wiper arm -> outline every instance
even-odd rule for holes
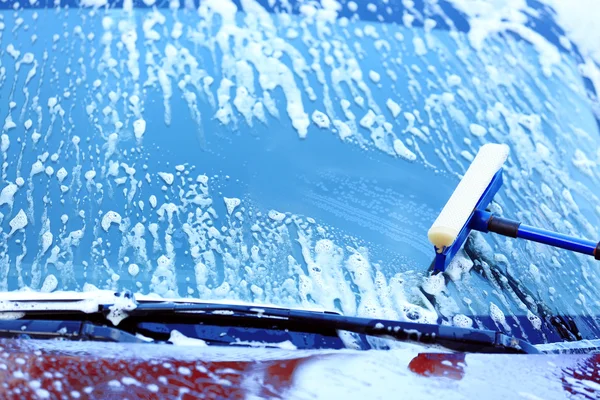
[[[268,323],[279,329],[286,329],[291,325],[298,327],[305,327],[311,331],[319,333],[334,330],[347,331],[372,336],[391,338],[400,341],[414,341],[423,343],[436,344],[459,351],[475,352],[540,353],[534,346],[523,340],[496,331],[440,325],[343,316],[336,313],[242,305],[227,305],[212,303],[195,303],[149,302],[139,304],[135,309],[127,312],[129,318],[140,318],[157,317],[186,322],[226,321],[228,326],[252,326],[260,319],[263,324]]]

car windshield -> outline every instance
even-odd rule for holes
[[[504,169],[504,185],[489,208],[496,213],[536,226],[594,240],[599,239],[598,147],[595,89],[600,87],[599,53],[572,42],[583,35],[568,35],[563,28],[576,28],[572,18],[558,21],[552,8],[537,2],[402,1],[174,0],[90,0],[0,2],[0,110],[2,114],[0,220],[0,291],[125,290],[171,298],[217,299],[336,310],[347,315],[498,329],[539,342],[547,341],[578,318],[600,315],[598,261],[544,245],[491,235],[474,234],[445,274],[432,275],[430,267],[435,254],[426,233],[481,145],[490,142],[509,144],[510,154]],[[583,330],[582,338],[598,337],[599,328],[593,317]]]

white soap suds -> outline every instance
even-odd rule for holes
[[[415,36],[413,39],[413,43],[415,54],[418,56],[423,56],[427,54],[427,48],[422,38]]]
[[[11,236],[17,231],[26,227],[28,223],[27,215],[22,208],[17,214],[9,223],[11,230],[8,235]]]
[[[160,172],[158,174],[167,185],[172,185],[172,184],[174,180],[174,176],[172,173]]]
[[[65,168],[63,167],[62,167],[56,172],[56,176],[60,184],[61,183],[62,183],[67,176],[68,174]]]
[[[416,156],[410,149],[408,149],[400,139],[395,139],[393,143],[394,150],[398,156],[410,161],[415,161],[417,157]]]
[[[139,267],[137,264],[133,264],[133,263],[128,266],[128,271],[130,275],[135,277],[139,272]]]
[[[55,275],[51,274],[45,278],[45,279],[40,290],[40,292],[47,293],[53,292],[57,288],[58,284],[58,280]]]
[[[424,279],[424,281],[422,285],[422,289],[427,293],[433,295],[437,295],[441,293],[445,288],[445,280],[443,274],[436,274],[428,277]]]
[[[226,207],[228,215],[232,215],[233,211],[234,213],[235,208],[241,204],[241,200],[238,198],[230,198],[224,197],[224,200]]]
[[[14,197],[18,189],[18,185],[10,183],[8,185],[4,187],[0,193],[0,205],[2,205],[7,204],[11,209],[14,203]]]
[[[206,342],[200,339],[187,337],[178,331],[176,330],[172,330],[168,341],[174,345],[183,346],[189,346],[204,347],[208,346]]]
[[[393,117],[395,118],[400,114],[401,110],[401,109],[400,105],[390,98],[388,98],[386,102],[386,105],[392,114]]]
[[[476,136],[481,137],[485,136],[487,132],[487,129],[484,127],[478,124],[473,123],[469,125],[469,127],[470,133]]]
[[[328,116],[322,112],[317,110],[315,110],[312,115],[312,121],[320,128],[326,129],[330,127],[330,121]]]
[[[120,225],[122,221],[121,215],[118,213],[114,211],[109,211],[103,216],[102,220],[101,225],[104,230],[104,231],[108,232],[108,230],[112,224]]]
[[[381,79],[380,74],[372,70],[370,70],[369,73],[369,77],[374,83],[378,83],[380,80]]]
[[[133,122],[133,124],[134,134],[137,139],[140,139],[144,134],[146,130],[146,121],[143,119],[137,119],[137,120]]]
[[[495,304],[492,301],[490,304],[490,315],[492,319],[493,320],[497,323],[501,325],[505,325],[506,323],[506,319],[504,314],[500,308]]]
[[[473,320],[469,317],[465,315],[461,314],[457,314],[453,316],[452,321],[455,326],[463,328],[472,328],[473,326]]]
[[[39,160],[32,165],[30,173],[30,176],[33,176],[38,174],[44,171],[44,167],[42,162]]]
[[[285,219],[285,214],[275,210],[270,210],[268,213],[269,218],[275,221],[281,222],[282,221]]]

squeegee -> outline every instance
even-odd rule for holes
[[[463,244],[472,230],[479,231],[485,233],[492,232],[509,237],[520,238],[592,256],[600,261],[600,242],[595,242],[541,229],[503,218],[485,210],[502,185],[502,167],[508,156],[509,150],[508,146],[501,144],[484,144],[479,151],[448,201],[429,230],[428,237],[436,252],[434,271],[444,271]]]

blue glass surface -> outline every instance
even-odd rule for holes
[[[84,290],[85,285],[166,295],[270,302],[283,305],[333,307],[348,314],[388,313],[387,318],[406,318],[414,312],[450,321],[454,314],[476,315],[488,313],[491,301],[509,313],[525,313],[511,292],[504,290],[480,261],[471,277],[448,285],[436,296],[419,291],[434,256],[425,233],[470,163],[463,151],[472,156],[482,142],[504,142],[512,146],[504,187],[496,202],[506,216],[540,226],[569,222],[552,228],[589,237],[586,223],[597,226],[598,216],[592,196],[597,179],[571,162],[577,149],[587,150],[572,133],[577,129],[593,136],[599,134],[575,64],[576,56],[565,52],[551,79],[544,76],[535,47],[511,35],[492,38],[481,52],[470,50],[465,17],[443,2],[449,20],[431,16],[439,24],[428,33],[421,17],[410,28],[399,24],[404,8],[395,4],[383,23],[362,7],[346,26],[332,25],[328,38],[313,24],[302,28],[306,37],[287,37],[285,20],[272,13],[275,29],[306,63],[306,81],[297,73],[292,74],[309,120],[314,111],[334,110],[330,118],[346,118],[342,100],[348,100],[357,125],[357,134],[343,141],[335,128],[323,129],[311,121],[305,139],[300,138],[288,115],[286,95],[280,86],[270,91],[278,116],[265,112],[265,122],[253,118],[251,126],[234,106],[228,125],[217,117],[218,88],[224,77],[237,82],[223,67],[224,53],[218,45],[213,50],[188,32],[175,40],[170,36],[176,20],[191,29],[203,19],[193,10],[170,11],[166,2],[157,5],[165,20],[154,27],[162,36],[156,42],[144,37],[143,25],[154,11],[138,2],[130,15],[120,9],[48,8],[3,11],[0,114],[16,123],[14,129],[5,124],[3,132],[10,139],[2,180],[3,188],[24,178],[12,205],[0,204],[5,239],[0,250],[0,279],[0,289],[41,288],[50,274],[56,278],[55,289]],[[571,306],[578,295],[552,261],[582,267],[571,278],[593,298],[595,281],[584,273],[590,267],[572,255],[486,237],[489,247],[510,259],[508,271],[534,292],[537,300],[570,315],[582,311]],[[205,75],[214,79],[208,93],[194,87],[195,103],[177,86],[193,72],[189,65],[168,76],[174,94],[165,101],[159,81],[150,78],[165,65],[167,44],[188,49]],[[357,59],[367,89],[358,90],[343,82],[338,92],[324,60],[325,43],[335,43]],[[119,32],[127,23],[135,26],[141,78],[136,83],[127,67],[128,53]],[[379,142],[359,122],[373,107],[391,127]],[[579,209],[571,210],[567,200],[548,200],[539,189],[547,181],[558,196],[568,187]],[[302,295],[302,274],[315,286],[322,271],[330,277],[325,290]],[[484,138],[469,133],[469,122],[493,120],[493,113],[499,114]],[[416,161],[405,160],[394,152],[394,138],[400,138],[418,156]],[[21,209],[28,217],[28,226],[10,235],[10,223]],[[132,123],[141,115],[147,125],[142,139],[136,140]],[[103,228],[102,223],[109,210],[119,213],[122,222]],[[426,54],[415,54],[414,38],[432,42]],[[138,223],[144,228],[141,249],[130,241]],[[18,64],[8,47],[20,52],[17,61],[30,51],[36,61]],[[132,109],[131,95],[135,93],[144,102],[139,116]],[[156,210],[171,203],[178,207],[170,223],[167,209],[162,216]],[[53,232],[52,245],[42,254],[44,231]],[[403,110],[395,117],[385,103],[392,98]],[[36,160],[51,168],[29,177]],[[300,27],[304,18],[295,7],[289,19]],[[223,198],[241,199],[231,215]],[[242,10],[236,16],[239,27],[252,22]],[[261,96],[259,72],[252,70],[258,100]],[[453,94],[454,112],[443,103],[445,93]],[[147,57],[153,52],[157,69],[148,73]],[[292,70],[294,60],[287,52],[280,60]],[[222,23],[216,16],[209,31],[216,35]],[[507,269],[501,257],[489,262],[494,268]],[[61,184],[55,175],[61,167],[69,172]],[[104,41],[110,41],[110,57],[103,61]],[[450,74],[461,79],[459,87],[447,84]],[[203,186],[202,206],[191,202]],[[172,185],[159,176],[163,171],[174,175]],[[369,267],[362,271],[348,260],[358,264],[367,258]],[[546,286],[556,287],[562,298],[547,293]],[[202,240],[200,255],[195,255],[194,240]],[[410,131],[410,112],[420,132]],[[110,163],[119,162],[116,175],[110,175]],[[312,62],[326,72],[323,83]],[[378,83],[368,76],[370,70],[379,71]],[[544,270],[546,284],[532,271]],[[110,135],[115,133],[118,139],[113,153]],[[158,268],[168,252],[171,264]],[[378,38],[355,35],[372,30]],[[307,43],[322,52],[316,58]],[[170,121],[166,124],[165,103],[170,110]],[[339,16],[353,16],[345,6]],[[363,105],[354,99],[357,92],[363,96]],[[150,196],[157,197],[157,208],[151,206]],[[37,144],[32,136],[34,130],[41,135]],[[109,58],[116,60],[117,66],[106,66]],[[93,170],[96,176],[86,180],[85,174]],[[150,231],[155,222],[158,240]],[[37,62],[36,73],[25,83]],[[193,240],[187,227],[198,234]],[[545,201],[553,214],[541,207]],[[131,264],[140,270],[132,274]]]

